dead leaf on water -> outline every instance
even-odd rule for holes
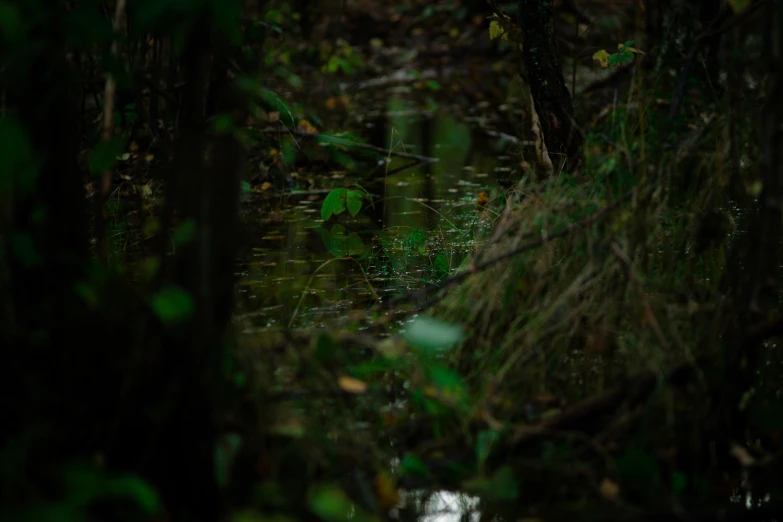
[[[369,386],[364,382],[355,378],[347,376],[343,376],[338,379],[338,386],[345,391],[355,394],[362,394],[366,392]]]

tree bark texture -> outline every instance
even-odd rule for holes
[[[565,81],[562,65],[557,50],[551,0],[519,0],[519,25],[523,33],[523,60],[525,76],[529,85],[543,132],[546,146],[557,172],[563,167],[574,172],[582,162],[582,149],[583,137],[573,118],[573,102]]]

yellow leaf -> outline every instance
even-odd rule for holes
[[[272,184],[269,182],[265,182],[260,186],[260,190],[263,191],[265,191],[272,187]]]
[[[329,110],[333,110],[336,108],[337,104],[337,98],[335,97],[331,97],[326,100],[326,106]]]
[[[132,152],[137,152],[139,148],[138,144],[134,141],[132,141],[129,147],[129,150]]]
[[[493,40],[497,38],[501,38],[505,35],[505,31],[501,25],[497,20],[491,20],[489,29],[490,35],[490,39]]]
[[[401,498],[393,480],[386,472],[379,472],[376,476],[376,480],[375,487],[380,507],[387,511],[399,505]]]
[[[617,500],[620,495],[620,489],[619,485],[615,482],[608,478],[604,478],[600,485],[599,489],[602,496],[608,500]]]
[[[303,119],[299,123],[296,129],[300,132],[308,134],[315,134],[319,131],[308,121]]]
[[[452,27],[449,32],[449,34],[452,39],[456,39],[459,35],[459,29],[455,27]]]
[[[593,59],[599,63],[601,67],[608,67],[609,54],[604,50],[600,50],[593,55]]]
[[[343,376],[338,379],[338,386],[342,389],[350,393],[357,394],[362,394],[366,392],[368,388],[367,384],[360,380],[347,376]]]
[[[148,154],[145,156],[145,160],[147,163],[151,163],[154,159],[154,155],[152,154]]]

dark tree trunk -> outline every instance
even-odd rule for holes
[[[778,302],[780,245],[783,220],[783,118],[783,11],[779,3],[771,2],[766,5],[765,56],[767,75],[766,101],[760,124],[763,130],[762,159],[758,174],[763,186],[758,202],[749,201],[747,232],[733,251],[725,282],[736,308],[736,321],[725,341],[725,365],[719,379],[714,384],[714,398],[710,421],[720,450],[726,456],[731,440],[745,442],[746,414],[741,404],[742,399],[758,378],[757,372],[763,343],[749,340],[748,329],[762,321]]]
[[[565,82],[563,70],[556,46],[553,15],[550,0],[519,0],[519,24],[523,33],[523,60],[526,79],[529,84],[534,103],[542,128],[547,149],[557,172],[563,165],[570,171],[575,171],[582,162],[582,149],[583,137],[573,118],[573,102]]]

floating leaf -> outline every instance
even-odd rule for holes
[[[429,317],[424,317],[420,316],[413,320],[406,328],[403,337],[408,344],[416,348],[427,351],[434,351],[450,348],[460,342],[464,336],[464,331],[460,326],[445,322]]]

